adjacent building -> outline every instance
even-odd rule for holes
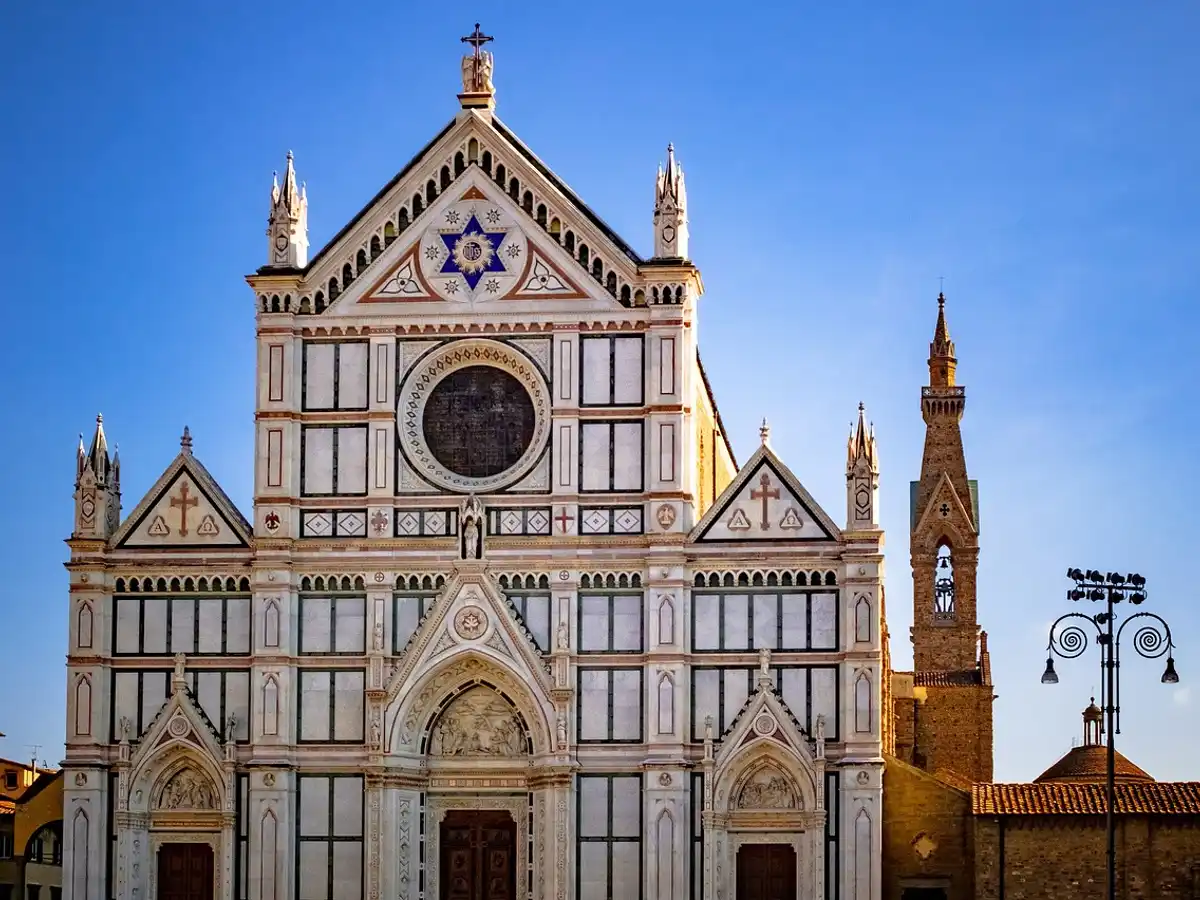
[[[16,781],[23,782],[19,790],[9,791],[0,800],[0,900],[60,900],[62,880],[62,813],[63,807],[62,772],[0,760],[6,774],[11,771],[25,774]]]

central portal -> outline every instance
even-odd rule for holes
[[[214,856],[212,847],[206,844],[190,843],[165,843],[159,848],[158,857],[157,895],[160,900],[211,900],[214,896]]]
[[[737,900],[796,900],[796,855],[792,846],[785,844],[744,844],[738,850],[736,864]]]
[[[440,900],[515,900],[516,848],[516,824],[507,811],[479,810],[448,810],[440,826],[440,857],[441,881]]]

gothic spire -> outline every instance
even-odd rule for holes
[[[938,313],[933,340],[930,344],[929,358],[928,362],[930,371],[930,387],[953,387],[955,383],[955,374],[956,362],[954,345],[950,338],[945,317],[945,295],[939,292],[938,301]]]
[[[860,402],[858,408],[858,416],[857,423],[851,427],[851,432],[848,442],[847,471],[852,472],[859,461],[864,461],[871,472],[878,472],[875,437],[872,425],[868,427],[865,416],[865,405]]]
[[[87,453],[85,447],[82,432],[79,435],[77,450],[77,466],[76,485],[82,476],[88,461]]]
[[[303,268],[307,263],[308,238],[307,233],[307,195],[303,185],[297,187],[293,153],[288,150],[282,186],[277,173],[273,174],[271,193],[271,205],[268,220],[268,266]]]
[[[284,182],[277,201],[277,205],[282,205],[291,215],[299,215],[299,193],[297,189],[293,153],[289,150],[286,157],[286,164]]]
[[[659,165],[656,176],[654,217],[655,235],[655,259],[687,259],[688,232],[686,190],[683,170],[675,158],[673,144],[668,144],[666,169]]]
[[[119,458],[116,454],[110,456],[102,415],[97,415],[95,431],[89,448],[85,452],[82,434],[77,445],[77,471],[74,496],[75,504],[75,526],[72,533],[73,538],[106,540],[119,522],[120,509]]]
[[[106,436],[104,431],[102,414],[98,414],[96,418],[96,427],[90,448],[87,454],[87,463],[91,468],[98,484],[106,484],[111,465]]]

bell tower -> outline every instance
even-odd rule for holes
[[[971,781],[989,781],[992,776],[992,686],[986,634],[980,631],[977,617],[976,576],[979,548],[978,484],[968,478],[960,426],[967,392],[956,380],[957,359],[946,321],[944,294],[939,294],[937,319],[928,357],[929,384],[921,389],[921,405],[926,431],[920,479],[911,484],[910,548],[914,590],[912,639],[914,654],[913,682],[916,698],[914,762],[932,772],[949,771]]]

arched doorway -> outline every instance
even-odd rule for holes
[[[535,741],[516,702],[504,690],[482,677],[464,683],[445,697],[430,718],[421,743],[431,776],[427,803],[428,829],[425,873],[429,889],[426,896],[440,900],[510,900],[529,895],[528,854],[532,834],[527,773]],[[516,788],[504,791],[486,790],[486,784]]]

